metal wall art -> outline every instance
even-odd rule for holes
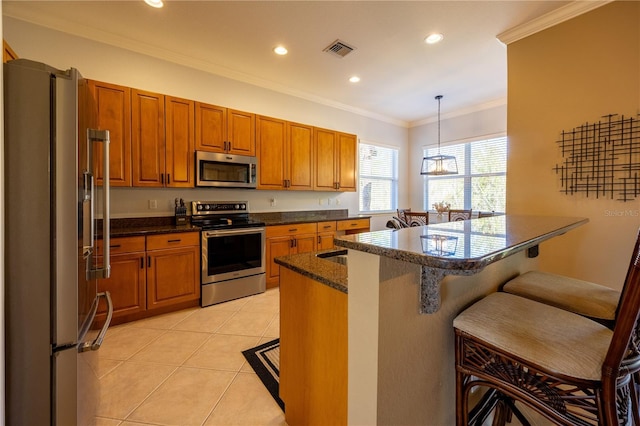
[[[640,195],[640,123],[637,117],[625,118],[614,113],[603,117],[596,123],[586,123],[569,131],[562,131],[561,139],[557,141],[562,152],[563,162],[554,167],[555,173],[560,176],[561,192],[568,194],[583,194],[588,197],[615,199],[623,202],[632,201]]]

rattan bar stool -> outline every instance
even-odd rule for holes
[[[617,308],[620,297],[620,292],[605,286],[560,275],[537,271],[529,271],[507,282],[501,289],[505,292],[530,299],[581,315],[588,317],[612,328],[615,322]]]
[[[468,395],[474,386],[485,386],[498,391],[515,415],[522,417],[513,401],[524,404],[556,424],[569,425],[613,425],[636,423],[637,415],[632,377],[640,371],[640,330],[638,320],[640,309],[640,235],[634,247],[633,255],[617,310],[617,316],[613,330],[585,317],[522,297],[502,292],[491,294],[464,311],[454,319],[456,363],[456,416],[458,425],[467,425],[469,420]],[[523,423],[528,424],[523,416]]]

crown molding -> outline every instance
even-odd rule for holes
[[[514,42],[583,14],[602,6],[614,0],[577,0],[570,3],[526,23],[507,30],[497,35],[497,39],[501,42],[507,45]]]
[[[443,114],[441,114],[441,120],[445,120],[490,109],[502,106],[506,106],[507,102],[506,96],[491,101],[462,108]],[[433,116],[417,121],[409,122],[409,128],[418,127],[427,124],[437,122],[437,116]]]
[[[4,14],[13,18],[64,33],[127,50],[187,67],[280,93],[296,97],[326,106],[395,125],[404,128],[408,128],[409,122],[338,102],[302,91],[292,89],[281,84],[227,68],[222,66],[163,48],[155,46],[77,23],[70,22],[43,15],[27,13],[14,13],[4,10]]]

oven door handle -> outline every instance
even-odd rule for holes
[[[206,231],[202,231],[204,237],[212,237],[228,235],[235,235],[250,234],[264,232],[266,228],[243,228],[239,229],[230,229],[224,230]]]

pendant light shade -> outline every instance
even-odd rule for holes
[[[422,161],[421,175],[430,175],[434,176],[458,174],[457,162],[455,156],[446,155],[440,154],[440,102],[443,96],[439,95],[434,98],[438,101],[438,155],[424,157]]]

